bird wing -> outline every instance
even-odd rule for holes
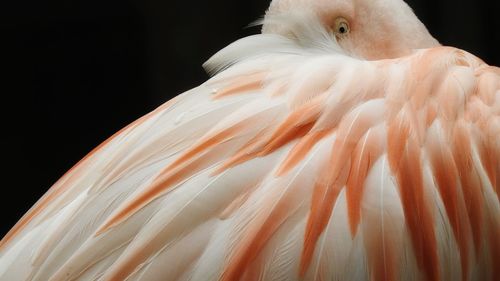
[[[499,193],[500,171],[500,70],[459,49],[444,47],[420,50],[406,57],[377,61],[358,60],[336,50],[320,53],[317,48],[307,48],[292,40],[270,35],[256,35],[234,43],[212,58],[208,65],[219,73],[201,86],[181,95],[125,128],[92,152],[59,180],[2,240],[0,251],[0,280],[493,280],[500,275],[500,214]]]

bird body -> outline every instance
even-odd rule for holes
[[[125,128],[93,151],[58,181],[3,239],[0,245],[0,280],[422,280],[499,280],[500,272],[500,179],[500,71],[463,50],[438,45],[415,16],[413,29],[422,31],[409,40],[385,44],[377,42],[373,51],[356,38],[357,25],[342,13],[341,21],[324,19],[325,4],[361,13],[351,4],[364,1],[318,1],[320,9],[297,9],[300,1],[280,0],[273,3],[264,22],[264,33],[239,40],[212,57],[205,66],[214,76],[202,85],[177,97]],[[382,8],[399,2],[377,0]]]

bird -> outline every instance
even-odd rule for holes
[[[215,54],[203,65],[212,76],[204,83],[174,98],[118,132],[91,152],[71,169],[29,210],[0,242],[0,280],[222,280],[389,280],[500,280],[500,69],[463,50],[441,45],[402,0],[273,0],[262,21],[262,33],[238,40]]]

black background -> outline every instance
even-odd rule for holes
[[[19,1],[0,8],[1,46],[0,64],[3,70],[1,81],[1,170],[2,188],[1,197],[2,215],[0,238],[60,176],[94,147],[121,128],[174,96],[199,84],[208,78],[200,65],[215,52],[238,38],[258,32],[258,28],[244,28],[263,15],[268,5],[268,0],[237,1],[233,0],[190,1],[186,0],[162,0],[125,1],[103,0],[98,2],[88,1],[47,2],[41,1]],[[462,48],[475,54],[491,64],[500,65],[500,28],[498,0],[467,1],[463,0],[407,0],[418,16],[441,43]]]

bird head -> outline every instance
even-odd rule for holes
[[[438,41],[432,37],[424,25],[416,16],[408,5],[403,0],[273,0],[265,18],[309,12],[336,41],[341,48],[349,55],[369,60],[395,58],[411,54],[414,50],[439,46]],[[264,20],[263,33],[274,33],[287,36],[292,27],[280,26],[280,22],[275,23]]]

